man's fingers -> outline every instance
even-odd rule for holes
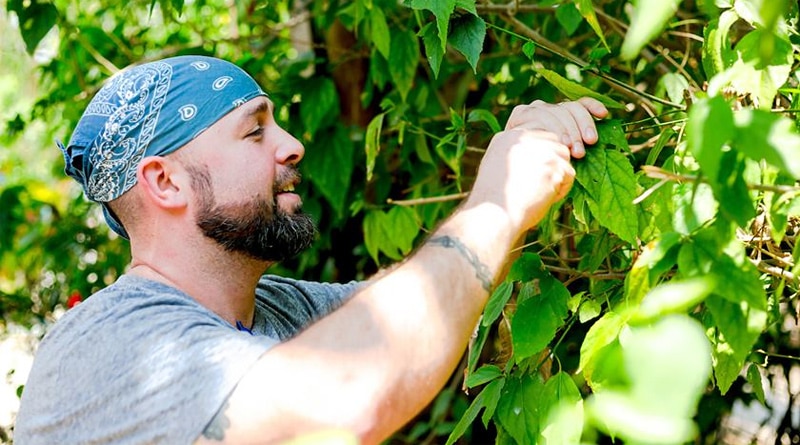
[[[606,107],[599,101],[593,98],[589,97],[581,97],[577,102],[584,106],[593,116],[600,119],[604,118],[608,115],[608,111]]]

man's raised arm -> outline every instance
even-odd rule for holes
[[[603,117],[608,112],[601,104],[588,98],[575,102],[552,105],[539,102],[515,108],[504,131],[492,138],[469,197],[408,260],[373,279],[340,309],[316,323],[295,338],[266,352],[242,380],[212,423],[226,443],[272,443],[320,429],[339,428],[351,431],[365,443],[379,443],[404,425],[430,402],[452,373],[462,355],[494,283],[498,280],[513,243],[542,219],[550,207],[568,193],[575,175],[569,156],[583,157],[584,143],[593,144],[597,137],[592,116]],[[212,439],[201,436],[199,442]]]

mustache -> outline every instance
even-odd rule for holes
[[[281,190],[290,185],[295,185],[302,181],[302,176],[296,166],[292,165],[287,167],[283,170],[277,173],[273,185],[273,191]]]

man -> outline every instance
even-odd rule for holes
[[[65,148],[66,171],[82,184],[88,197],[101,203],[111,228],[131,240],[132,262],[128,271],[118,281],[65,314],[41,344],[22,398],[15,434],[18,443],[273,443],[320,429],[338,428],[353,432],[364,443],[379,443],[428,405],[454,370],[514,242],[542,219],[552,204],[567,194],[575,174],[568,160],[584,155],[584,145],[597,139],[593,117],[605,117],[607,110],[591,98],[552,106],[540,102],[515,108],[504,131],[492,138],[469,197],[408,260],[364,283],[339,285],[296,281],[262,275],[271,264],[295,254],[310,244],[315,231],[292,189],[299,179],[295,169],[305,153],[302,145],[274,122],[271,101],[248,74],[230,63],[208,57],[182,56],[130,68],[111,79],[92,100]]]

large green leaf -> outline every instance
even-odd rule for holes
[[[633,2],[633,12],[631,18],[631,23],[620,50],[620,55],[623,60],[631,60],[637,56],[644,46],[661,33],[669,20],[673,17],[681,0],[639,0]]]
[[[561,282],[552,277],[539,279],[540,295],[529,298],[519,303],[511,323],[512,339],[515,360],[518,362],[544,349],[553,339],[557,331],[563,324],[568,312],[568,307],[567,303],[571,294]]]
[[[419,231],[419,225],[414,211],[408,207],[396,206],[387,212],[376,210],[367,212],[363,221],[364,239],[367,250],[374,260],[378,262],[378,253],[382,252],[392,259],[397,260],[401,259],[410,252],[413,246],[413,242]]]
[[[464,14],[456,18],[451,21],[451,32],[448,40],[452,47],[464,55],[474,72],[477,73],[477,64],[483,48],[484,39],[486,34],[486,25],[483,19],[473,14]]]
[[[672,315],[650,326],[633,328],[620,339],[624,360],[624,366],[630,380],[630,386],[597,391],[591,401],[589,407],[598,427],[624,439],[628,443],[673,444],[688,442],[696,435],[697,429],[692,420],[696,412],[696,405],[704,390],[711,370],[710,347],[700,324],[687,316]]]
[[[714,291],[716,284],[716,278],[710,275],[682,280],[672,280],[653,289],[645,296],[635,314],[631,319],[631,323],[647,323],[652,322],[666,315],[676,313],[684,313],[695,307]]]
[[[576,178],[579,184],[587,191],[590,198],[587,202],[593,215],[601,225],[607,228],[621,239],[635,245],[638,232],[638,221],[636,213],[636,208],[633,202],[637,195],[637,184],[631,163],[626,156],[615,150],[587,150],[585,159],[580,162],[576,163]]]
[[[591,97],[603,103],[607,108],[614,109],[624,109],[625,105],[595,91],[570,80],[551,70],[540,68],[535,71],[561,92],[565,96],[571,100],[576,100],[582,97]]]

